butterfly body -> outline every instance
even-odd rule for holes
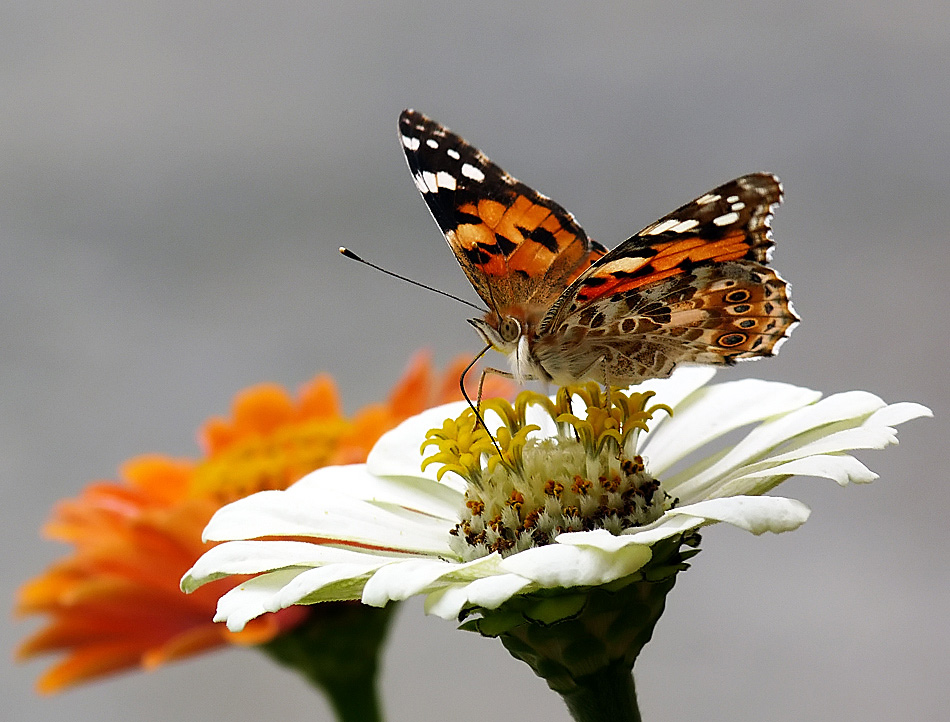
[[[778,179],[769,174],[748,174],[716,188],[647,227],[609,252],[586,235],[573,216],[553,201],[508,175],[473,146],[422,114],[407,109],[400,117],[400,136],[414,180],[473,287],[490,309],[483,318],[469,320],[484,341],[508,357],[512,375],[520,382],[536,379],[562,385],[589,380],[611,385],[628,385],[669,375],[678,363],[729,365],[737,361],[773,355],[798,321],[788,299],[788,285],[768,265],[772,243],[768,221],[783,195]]]

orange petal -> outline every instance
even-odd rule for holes
[[[37,690],[45,695],[65,690],[80,683],[110,674],[137,667],[141,658],[141,650],[133,643],[114,643],[92,647],[86,647],[69,655],[63,660],[49,668],[37,681]]]
[[[302,416],[310,418],[325,419],[334,419],[342,417],[342,408],[338,392],[335,384],[330,376],[326,374],[320,374],[307,384],[303,385],[300,391],[300,411]]]

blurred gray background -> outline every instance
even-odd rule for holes
[[[569,207],[591,235],[609,246],[720,182],[753,170],[780,173],[788,199],[775,218],[776,265],[788,280],[803,323],[778,358],[721,373],[721,380],[752,375],[835,391],[858,388],[931,405],[938,418],[901,427],[902,446],[861,456],[883,478],[869,487],[842,489],[827,481],[796,479],[780,489],[812,506],[812,519],[797,533],[757,538],[730,528],[709,529],[693,570],[680,577],[665,616],[636,667],[645,720],[942,720],[950,716],[947,433],[950,398],[946,382],[950,206],[950,9],[944,0],[721,3],[701,1],[583,4],[576,2],[385,3],[271,2],[40,2],[0,7],[0,425],[4,598],[65,551],[38,535],[51,506],[139,452],[195,454],[194,430],[244,386],[270,379],[295,388],[321,369],[335,375],[350,411],[386,393],[415,348],[430,347],[439,361],[479,348],[463,307],[342,260],[335,249],[344,243],[386,267],[469,298],[475,298],[411,181],[396,138],[396,116],[407,105],[429,113],[476,144],[507,170]],[[250,650],[228,650],[149,673],[131,674],[47,699],[31,688],[44,663],[11,664],[12,649],[38,621],[9,621],[2,625],[5,720],[330,720],[329,708],[304,683]],[[382,687],[391,720],[568,720],[561,701],[499,645],[424,616],[418,600],[401,609],[388,651]]]

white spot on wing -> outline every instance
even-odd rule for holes
[[[420,140],[416,137],[411,137],[403,135],[402,140],[403,145],[410,151],[414,151],[418,149],[420,145]]]
[[[438,142],[430,138],[426,140],[426,142],[427,146],[434,149],[438,148]]]
[[[683,233],[688,231],[694,228],[699,225],[699,221],[695,219],[690,219],[679,223],[670,229],[672,232],[679,233]]]
[[[741,211],[746,207],[745,203],[741,202],[732,202],[731,209],[733,211]]]
[[[416,185],[420,192],[424,194],[428,192],[428,188],[423,178],[421,173],[419,174],[414,174],[413,179]]]
[[[461,171],[463,175],[477,182],[483,181],[486,175],[478,168],[468,163],[462,165]]]
[[[721,196],[717,194],[706,194],[695,201],[697,205],[704,205],[720,200]]]
[[[599,270],[605,273],[620,272],[629,272],[638,268],[648,261],[649,258],[634,256],[629,256],[624,258],[620,259],[598,266]]]
[[[450,157],[456,160],[460,160],[460,154],[455,150],[451,148],[449,148],[446,152]]]
[[[679,219],[669,219],[657,224],[646,232],[646,235],[657,235],[665,232],[680,224]]]
[[[730,203],[735,203],[739,200],[739,196],[735,195],[734,195],[727,197],[726,202],[732,204]]]
[[[729,225],[736,222],[739,218],[738,214],[734,212],[731,212],[713,219],[713,223],[718,226],[724,226]]]
[[[439,171],[436,178],[439,188],[443,188],[451,190],[456,190],[456,178],[446,171]]]
[[[436,175],[428,171],[422,171],[422,180],[427,189],[428,192],[437,193],[438,189],[438,184]]]

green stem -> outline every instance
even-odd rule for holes
[[[376,685],[379,657],[395,604],[382,609],[369,607],[356,603],[328,603],[315,606],[309,619],[298,627],[260,646],[275,660],[296,670],[325,693],[340,722],[382,722],[383,717]]]
[[[577,688],[569,692],[563,692],[562,696],[575,722],[600,722],[607,720],[614,722],[641,722],[633,675],[624,664],[609,666],[598,673],[579,680]]]
[[[352,679],[345,683],[338,682],[320,684],[332,706],[339,722],[382,722],[383,716],[379,701],[379,695],[377,690],[375,673],[367,673],[361,678]]]

